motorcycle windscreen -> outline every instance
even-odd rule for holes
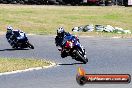
[[[77,41],[75,37],[73,36],[65,36],[63,40],[62,45],[63,45],[68,41],[72,41],[73,42]]]

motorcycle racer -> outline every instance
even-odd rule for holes
[[[17,42],[20,41],[22,41],[26,39],[27,40],[26,34],[22,31],[17,29],[15,30],[12,26],[8,26],[7,28],[6,37],[9,43],[12,47],[13,48],[17,46]]]
[[[57,35],[55,39],[55,43],[58,48],[59,51],[61,51],[61,57],[64,58],[68,56],[69,55],[65,52],[67,51],[64,51],[62,47],[63,47],[62,43],[65,36],[71,36],[75,37],[78,41],[79,43],[79,41],[78,37],[77,37],[73,35],[68,32],[65,32],[64,28],[62,27],[61,27],[57,29]]]

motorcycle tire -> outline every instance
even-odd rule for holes
[[[79,50],[77,50],[76,53],[77,59],[85,64],[88,62],[88,59],[84,57],[80,54]]]
[[[27,44],[30,49],[34,49],[34,47],[31,43],[27,42],[29,43]]]

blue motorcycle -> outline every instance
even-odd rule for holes
[[[84,63],[85,65],[88,61],[88,60],[86,56],[86,51],[85,50],[78,40],[75,36],[69,35],[70,36],[65,36],[62,43],[62,52],[65,51],[66,52],[68,56],[70,56],[74,59],[78,61],[80,61]]]
[[[8,40],[9,44],[13,47],[11,48],[18,49],[22,49],[27,48],[34,49],[34,47],[29,41],[25,33],[21,32],[19,33],[21,34],[15,35],[11,35],[9,39]]]

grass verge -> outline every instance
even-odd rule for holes
[[[132,31],[132,9],[131,7],[115,6],[108,6],[110,7],[104,6],[106,7],[98,6],[57,6],[33,5],[6,5],[0,4],[0,30],[4,32],[7,25],[11,25],[15,27],[15,28],[19,28],[28,33],[39,34],[55,34],[58,27],[63,26],[66,30],[70,32],[73,27],[78,26],[90,24],[97,24],[108,25],[108,24],[115,27],[115,26],[120,27],[124,29],[127,29]],[[92,33],[85,33],[88,35],[95,35],[98,33],[94,32],[95,33],[91,32]],[[99,33],[97,34],[105,35],[107,35],[103,33]],[[110,35],[115,35],[115,33],[113,33]],[[81,34],[86,34],[84,33],[83,33]]]
[[[42,67],[51,65],[51,62],[50,62],[43,60],[34,59],[26,58],[25,59],[19,58],[0,58],[0,73],[7,72],[15,71],[18,70],[22,70],[30,68],[38,67]]]

